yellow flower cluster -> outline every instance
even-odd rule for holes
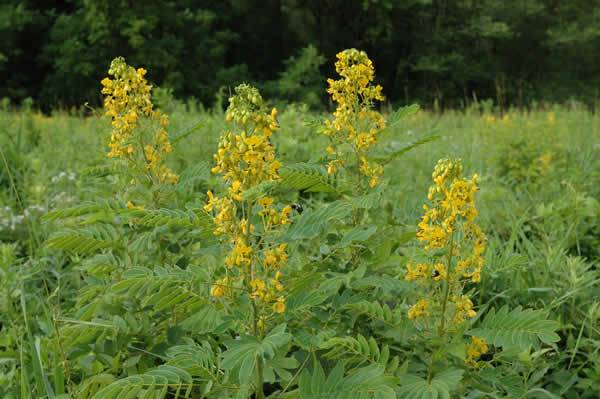
[[[431,204],[424,206],[424,213],[418,225],[417,237],[424,247],[424,253],[432,262],[408,263],[405,280],[414,282],[423,288],[432,308],[440,311],[439,318],[442,331],[447,320],[456,326],[476,315],[471,299],[462,293],[464,284],[469,281],[475,283],[479,282],[484,262],[483,257],[486,239],[480,228],[474,221],[477,215],[475,203],[475,194],[477,190],[477,174],[468,179],[463,177],[463,167],[460,160],[441,159],[437,164],[432,175],[433,185],[429,188],[428,197]],[[430,315],[422,310],[422,301],[418,301],[409,312],[409,318],[414,319]]]
[[[231,250],[225,259],[225,264],[229,270],[239,278],[258,309],[258,327],[264,327],[268,316],[265,312],[281,313],[285,312],[285,298],[282,294],[284,287],[281,281],[282,274],[281,269],[288,260],[287,244],[276,244],[265,242],[263,237],[255,235],[256,227],[251,220],[255,206],[258,211],[258,216],[262,219],[264,232],[280,226],[290,224],[291,207],[287,206],[278,211],[274,205],[274,198],[264,197],[256,201],[244,199],[244,194],[247,190],[261,183],[279,179],[278,171],[282,164],[276,159],[275,150],[270,139],[277,128],[276,109],[268,111],[258,90],[246,84],[235,87],[235,94],[231,99],[226,114],[227,121],[232,122],[236,128],[235,132],[227,131],[222,135],[217,152],[214,156],[215,165],[211,172],[221,174],[227,186],[227,192],[220,198],[209,190],[204,210],[213,214],[215,226],[214,234],[224,237],[231,246]],[[224,295],[220,279],[211,289],[211,294],[216,297]],[[229,284],[234,277],[229,276],[227,280]]]
[[[164,154],[170,153],[172,148],[166,128],[170,125],[168,116],[154,109],[151,99],[151,87],[145,78],[146,70],[142,68],[136,69],[126,64],[122,57],[113,59],[108,74],[114,78],[105,77],[102,81],[102,94],[104,94],[104,106],[106,113],[112,120],[112,131],[109,146],[109,157],[127,159],[131,166],[144,165],[143,169],[151,174],[154,179],[161,183],[173,184],[178,181],[178,176],[171,171],[164,163],[163,158]],[[144,138],[143,130],[151,130],[154,134],[148,139]]]
[[[466,353],[466,362],[472,365],[476,365],[476,362],[479,357],[489,351],[488,345],[485,339],[473,336],[471,338],[471,343],[465,345]]]
[[[259,214],[262,217],[265,230],[269,230],[273,227],[279,225],[286,225],[291,223],[290,215],[291,215],[293,208],[289,205],[286,206],[279,212],[272,207],[274,199],[270,197],[264,197],[258,200],[258,202],[261,207]]]
[[[276,313],[283,313],[285,310],[285,298],[280,293],[284,291],[284,287],[280,280],[281,276],[281,272],[277,271],[272,279],[265,282],[263,279],[257,278],[250,281],[250,285],[251,291],[250,295],[252,299],[258,300],[262,303],[271,304],[272,310]]]
[[[478,176],[474,174],[470,180],[462,177],[463,170],[462,163],[458,160],[441,159],[437,164],[432,175],[434,184],[429,188],[428,199],[432,202],[432,206],[424,205],[424,213],[418,226],[417,237],[425,246],[425,251],[433,251],[443,249],[453,250],[451,256],[458,261],[455,272],[451,277],[455,279],[469,278],[474,282],[479,282],[481,270],[483,266],[483,253],[485,249],[485,237],[479,226],[473,222],[478,213],[475,204],[475,194],[478,190],[477,185]],[[462,233],[462,240],[454,240],[456,233]],[[464,253],[468,247],[470,252]]]
[[[431,303],[425,299],[420,300],[411,307],[408,312],[408,317],[410,321],[417,318],[430,316],[429,308]]]
[[[473,304],[470,298],[466,295],[457,295],[453,296],[452,300],[455,305],[455,309],[453,321],[456,325],[464,322],[468,318],[476,317],[476,313],[473,309]]]
[[[242,198],[240,193],[261,182],[279,179],[278,171],[282,164],[276,159],[274,148],[271,143],[270,138],[274,131],[278,128],[276,120],[277,112],[274,107],[270,113],[265,112],[263,100],[257,89],[244,83],[234,89],[236,94],[230,100],[230,104],[226,112],[226,120],[241,126],[241,132],[237,134],[225,132],[220,141],[217,152],[214,156],[216,165],[212,169],[212,173],[221,173],[225,181],[230,183],[231,197],[238,201]]]
[[[381,114],[373,109],[374,101],[384,101],[381,85],[372,85],[375,74],[373,64],[365,52],[354,49],[348,49],[337,54],[336,71],[341,76],[339,80],[328,79],[329,86],[328,91],[332,99],[337,105],[333,120],[327,120],[324,126],[323,133],[329,137],[331,143],[327,148],[327,152],[332,158],[328,165],[328,173],[334,173],[348,162],[347,156],[344,152],[344,145],[349,144],[352,149],[353,157],[358,163],[356,172],[368,178],[370,187],[375,187],[383,173],[383,167],[367,157],[368,152],[377,141],[377,136],[385,126],[385,120]]]

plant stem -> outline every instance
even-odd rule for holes
[[[447,259],[447,269],[444,290],[442,309],[440,324],[438,332],[438,335],[441,336],[444,334],[445,322],[445,315],[450,289],[450,282],[452,262],[454,246],[454,232],[451,232],[449,253]]]
[[[256,369],[257,373],[256,386],[256,390],[255,394],[257,399],[264,399],[265,397],[263,389],[263,365],[261,356],[257,356],[256,361]],[[246,202],[247,208],[246,231],[246,245],[250,245],[250,238],[251,222],[253,203],[250,201]],[[258,327],[258,307],[255,299],[251,298],[253,313],[253,333],[255,337],[260,338],[260,333]],[[252,262],[250,268],[251,280],[254,280],[255,273],[254,268],[254,262]]]

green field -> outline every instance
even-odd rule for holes
[[[388,127],[379,135],[375,154],[385,160],[384,174],[376,188],[356,185],[349,174],[332,177],[325,172],[327,139],[319,130],[327,114],[311,113],[301,106],[283,106],[277,117],[279,128],[270,139],[285,172],[283,182],[254,188],[254,199],[272,193],[280,205],[300,204],[304,212],[295,211],[273,242],[287,242],[289,258],[282,268],[286,299],[286,312],[269,314],[263,327],[249,334],[255,298],[244,294],[219,297],[211,286],[229,270],[223,264],[229,244],[212,235],[209,216],[203,211],[207,190],[224,193],[224,181],[210,171],[221,133],[232,127],[219,107],[209,110],[165,98],[158,104],[170,117],[169,135],[174,149],[165,159],[180,180],[175,185],[132,184],[132,172],[123,163],[106,157],[111,125],[102,112],[55,112],[50,116],[26,109],[0,110],[0,398],[102,398],[243,398],[247,397],[294,398],[600,398],[600,117],[579,106],[538,106],[535,110],[498,112],[477,104],[462,112],[412,112],[390,124],[400,113],[386,112]],[[466,178],[478,173],[477,222],[488,237],[480,283],[460,286],[472,299],[477,314],[451,333],[437,336],[406,316],[421,288],[405,279],[407,264],[423,250],[415,235],[436,161],[442,158],[461,158]],[[488,350],[474,363],[466,362],[464,345],[476,331],[489,342]],[[256,378],[265,383],[258,393]]]

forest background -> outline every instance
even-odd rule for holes
[[[4,0],[0,8],[0,95],[16,105],[28,98],[42,110],[100,104],[99,83],[112,59],[121,55],[134,65],[145,65],[154,84],[171,90],[177,99],[194,98],[206,105],[212,105],[219,92],[226,98],[229,93],[224,91],[244,81],[257,85],[268,98],[286,102],[304,102],[316,110],[326,106],[325,77],[334,75],[332,59],[340,49],[354,47],[368,52],[377,68],[377,82],[386,88],[387,99],[395,105],[417,102],[424,107],[456,108],[467,106],[478,99],[493,99],[496,105],[528,107],[539,102],[563,102],[574,99],[593,107],[598,102],[600,82],[597,63],[600,49],[600,2],[577,0],[404,0],[223,0],[146,1],[102,0],[40,1]]]

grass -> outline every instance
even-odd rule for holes
[[[506,305],[542,309],[560,323],[560,342],[553,347],[521,352],[517,372],[526,389],[522,397],[594,398],[600,396],[600,117],[579,107],[554,107],[527,112],[516,110],[500,116],[475,109],[438,114],[422,111],[399,123],[382,138],[380,146],[390,151],[434,133],[441,138],[423,145],[388,163],[385,172],[386,186],[380,216],[390,225],[408,229],[416,225],[430,180],[430,173],[437,159],[450,156],[462,158],[467,172],[481,175],[479,199],[480,222],[489,239],[484,276],[475,297],[483,309]],[[111,176],[97,180],[89,170],[106,164],[105,145],[109,123],[103,118],[58,112],[49,117],[30,110],[14,111],[2,110],[0,114],[0,396],[6,398],[86,396],[117,377],[137,374],[152,367],[163,355],[158,341],[174,343],[182,332],[167,319],[159,324],[136,314],[139,325],[136,331],[129,315],[112,313],[110,300],[105,305],[106,320],[87,317],[94,295],[105,295],[92,289],[106,278],[104,269],[121,270],[124,260],[81,256],[52,250],[43,243],[60,226],[40,220],[44,213],[99,199],[125,201],[130,193],[113,191]],[[169,164],[179,173],[196,169],[201,173],[207,172],[201,166],[210,164],[220,133],[226,128],[222,113],[174,103],[163,106],[171,114],[171,135],[176,147]],[[288,106],[278,119],[282,129],[273,137],[283,164],[319,160],[326,142],[307,121],[316,116],[297,106]],[[187,203],[201,203],[214,180],[207,176],[180,189],[173,203],[181,209]],[[218,253],[202,253],[197,246],[185,252],[187,261],[218,262]],[[163,258],[151,258],[155,264],[184,259],[171,247]],[[395,254],[401,265],[411,252],[411,245],[400,245]],[[328,199],[324,196],[300,197],[310,207]],[[461,392],[470,397],[485,397],[482,389],[470,388]],[[187,237],[174,233],[170,242],[155,242],[166,247]],[[82,344],[87,334],[94,335],[94,344]],[[148,262],[147,255],[128,262]]]

